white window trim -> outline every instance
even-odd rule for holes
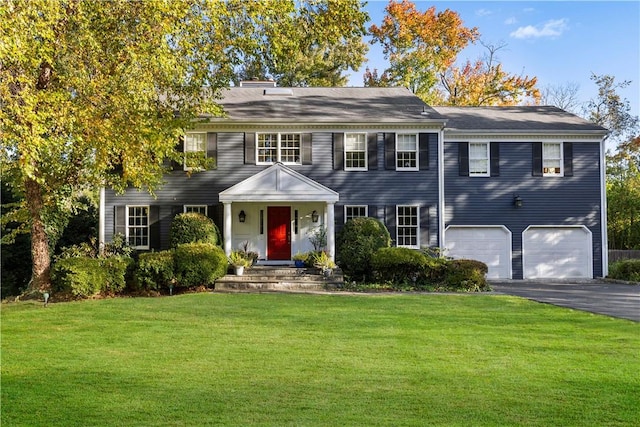
[[[368,205],[345,205],[344,208],[344,223],[346,223],[348,219],[347,216],[347,209],[350,208],[364,208],[365,215],[364,216],[364,217],[368,217],[369,216],[368,209]]]
[[[183,213],[185,213],[189,212],[189,208],[193,209],[194,208],[204,208],[204,215],[207,216],[208,214],[208,206],[206,205],[183,205]]]
[[[416,133],[397,133],[396,136],[395,158],[396,162],[396,171],[419,171],[419,135]],[[410,135],[415,137],[415,158],[416,158],[414,167],[398,167],[398,155],[400,151],[398,147],[399,136],[405,136]],[[409,152],[411,151],[402,150],[402,152]]]
[[[302,165],[302,132],[257,132],[255,135],[255,153],[256,165],[272,165],[276,163],[281,163],[287,165]],[[276,160],[271,162],[265,162],[259,160],[259,152],[260,148],[259,143],[259,135],[263,135],[266,134],[273,134],[277,135],[276,156]],[[281,141],[282,135],[299,135],[299,161],[297,162],[282,161],[282,150]]]
[[[491,169],[491,145],[489,141],[474,141],[469,143],[469,160],[468,158],[469,163],[468,168],[469,166],[469,177],[490,177]],[[471,144],[478,145],[486,145],[486,151],[487,155],[486,159],[487,163],[487,171],[483,173],[472,172],[471,161],[472,163],[471,150]]]
[[[366,132],[344,132],[344,148],[343,152],[344,170],[347,171],[368,171],[368,140]],[[364,167],[347,167],[347,135],[364,135]]]
[[[199,170],[202,168],[195,168],[187,166],[187,154],[193,152],[193,153],[202,152],[206,158],[207,152],[207,132],[186,132],[184,136],[184,142],[183,151],[184,155],[183,166],[183,170],[188,171],[195,170]],[[187,137],[190,135],[196,135],[196,134],[200,135],[204,135],[204,140],[203,149],[197,151],[191,150],[187,151]]]
[[[542,168],[543,176],[552,177],[564,177],[564,146],[563,142],[559,141],[542,141]],[[544,151],[545,153],[544,146],[547,145],[551,145],[551,144],[559,146],[560,158],[559,157],[560,169],[560,173],[545,173],[545,160]]]
[[[397,247],[403,247],[413,249],[420,249],[420,236],[421,232],[420,227],[420,205],[396,205],[396,237]],[[400,227],[399,220],[399,208],[403,208],[405,207],[416,208],[416,245],[403,245],[399,244],[399,231]],[[405,225],[401,227],[406,227]]]
[[[140,245],[138,246],[130,245],[134,248],[140,250],[146,250],[150,249],[150,205],[125,205],[125,239],[128,243],[130,235],[129,231],[131,227],[136,228],[143,228],[138,226],[129,226],[129,212],[130,208],[146,208],[147,214],[147,245]]]

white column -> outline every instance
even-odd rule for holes
[[[99,252],[102,254],[105,242],[105,219],[106,211],[105,192],[105,188],[101,186],[99,196],[100,196],[99,205],[99,219],[98,244]]]
[[[231,255],[232,247],[232,207],[230,202],[223,202],[224,210],[224,218],[223,223],[224,229],[223,233],[224,241],[224,249],[227,256]]]
[[[328,253],[330,258],[335,261],[335,225],[334,227],[335,219],[335,212],[334,214],[335,203],[327,202],[326,207],[327,216],[326,220],[327,232],[327,247]]]

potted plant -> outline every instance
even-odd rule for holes
[[[292,258],[295,264],[295,268],[300,268],[304,267],[308,257],[308,253],[304,253],[298,252]]]
[[[244,269],[251,267],[252,261],[246,257],[244,251],[232,251],[229,257],[229,264],[234,267],[235,274],[239,276],[243,275]]]
[[[320,269],[325,277],[329,277],[332,273],[334,268],[336,268],[336,264],[334,262],[325,251],[320,251],[315,254],[314,265],[315,267]]]

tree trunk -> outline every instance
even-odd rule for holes
[[[26,196],[26,200],[31,218],[31,242],[32,264],[32,278],[27,291],[28,293],[49,290],[51,286],[50,278],[51,268],[48,238],[45,231],[45,227],[41,215],[44,205],[41,186],[33,179],[27,178],[25,182]]]

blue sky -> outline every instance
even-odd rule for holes
[[[505,70],[513,74],[521,74],[538,77],[538,87],[563,85],[570,82],[579,84],[579,100],[585,102],[597,95],[596,85],[590,80],[591,73],[615,75],[616,81],[632,80],[631,86],[619,93],[630,102],[633,115],[640,116],[640,1],[631,1],[542,1],[413,1],[421,12],[434,5],[437,11],[448,9],[457,12],[467,27],[477,27],[484,42],[495,45],[507,44],[497,55]],[[388,1],[370,0],[366,6],[373,24],[380,25],[385,14],[384,9]],[[387,67],[379,44],[370,46],[367,65],[380,71]],[[458,57],[459,62],[478,59],[486,50],[481,45],[474,45],[464,50]],[[363,86],[362,77],[365,67],[358,71],[351,73],[350,86]]]

